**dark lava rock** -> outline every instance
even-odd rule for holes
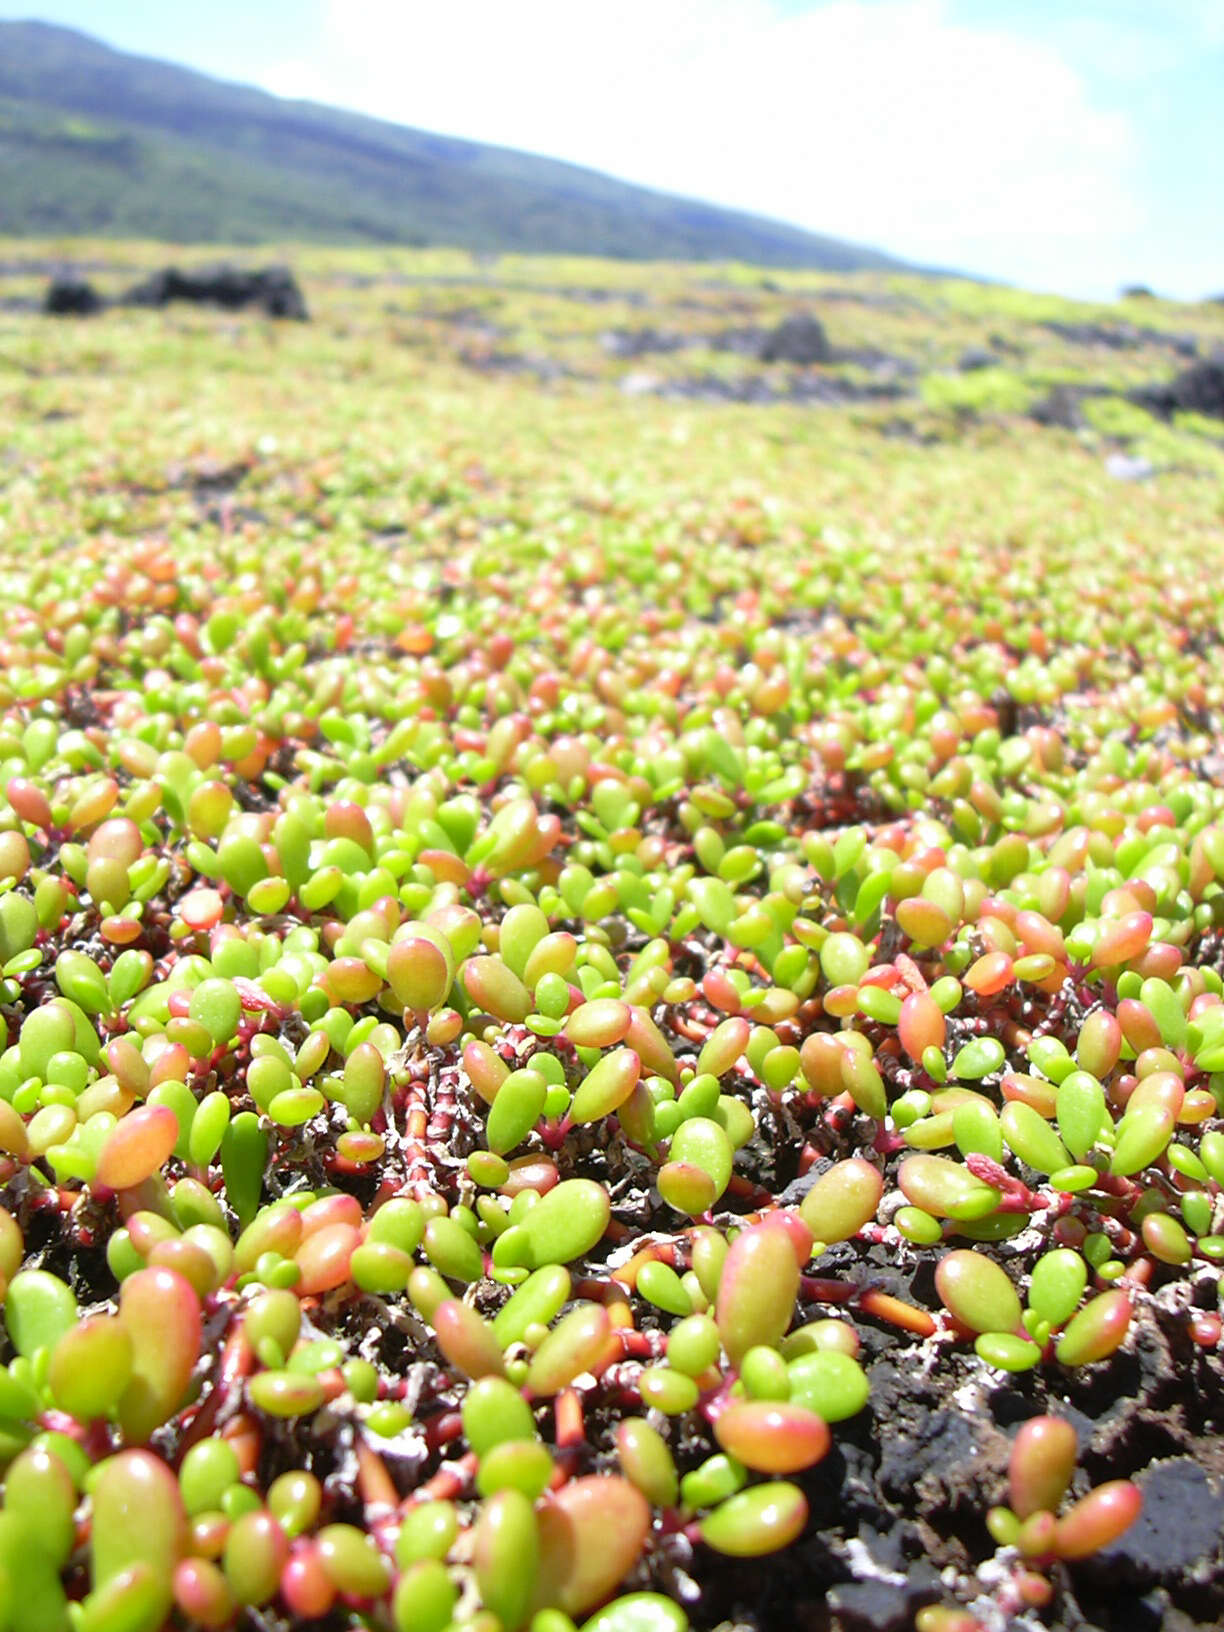
[[[793,1179],[778,1196],[779,1205],[785,1207],[793,1207],[799,1204],[822,1175],[831,1168],[832,1162],[827,1159],[820,1159],[813,1163],[809,1170]]]
[[[902,1564],[901,1579],[866,1578],[834,1585],[826,1594],[826,1605],[836,1632],[908,1632],[919,1609],[945,1596],[938,1572],[925,1560],[920,1560],[906,1573]]]
[[[941,440],[940,433],[932,428],[920,428],[911,421],[901,416],[894,416],[877,422],[875,428],[878,434],[888,439],[905,441],[918,446],[933,446]]]
[[[878,1580],[863,1580],[836,1585],[827,1593],[826,1602],[835,1626],[847,1632],[901,1632],[912,1624],[911,1597],[905,1586]]]
[[[1139,388],[1129,394],[1130,400],[1165,419],[1178,411],[1194,412],[1208,417],[1224,419],[1224,351],[1216,353],[1184,370],[1167,383]]]
[[[259,269],[244,269],[222,264],[184,270],[173,266],[161,269],[128,290],[122,298],[122,304],[160,308],[177,301],[218,306],[229,311],[259,306],[269,317],[305,321],[309,316],[301,290],[290,269],[279,264]]]
[[[1080,1567],[1106,1578],[1121,1579],[1145,1588],[1157,1583],[1173,1586],[1189,1577],[1204,1581],[1215,1574],[1224,1526],[1224,1486],[1213,1482],[1193,1458],[1179,1457],[1153,1463],[1136,1481],[1145,1496],[1140,1517],[1118,1540]]]
[[[1083,393],[1075,388],[1061,383],[1053,387],[1047,395],[1032,404],[1029,411],[1030,418],[1039,424],[1047,427],[1074,430],[1082,428],[1084,421],[1080,408]]]
[[[43,312],[52,315],[86,316],[95,314],[104,307],[103,299],[89,281],[75,274],[63,274],[53,278],[48,286],[43,300]]]
[[[664,353],[680,350],[689,342],[685,335],[662,331],[648,326],[644,328],[607,330],[601,337],[601,343],[605,351],[616,357],[634,358],[653,353]]]
[[[971,346],[964,351],[960,357],[957,365],[960,372],[973,372],[999,365],[1001,359],[992,351],[985,347]]]
[[[1051,320],[1042,324],[1048,331],[1071,344],[1117,351],[1134,349],[1147,345],[1166,347],[1181,355],[1193,356],[1197,353],[1198,343],[1196,336],[1183,333],[1172,333],[1125,323],[1118,324],[1072,323]]]
[[[856,365],[872,373],[877,380],[894,381],[911,378],[921,372],[911,359],[874,348],[834,348],[831,360],[837,363]]]
[[[1002,1487],[1009,1450],[1007,1440],[985,1413],[971,1415],[949,1397],[947,1377],[937,1379],[916,1374],[912,1368],[887,1357],[870,1367],[871,1406],[876,1422],[888,1430],[880,1435],[878,1487],[885,1499],[903,1506],[912,1503],[916,1495],[923,1515],[932,1524],[951,1514],[979,1521],[987,1503],[982,1498],[987,1491]]]
[[[832,360],[833,352],[823,325],[810,313],[797,313],[787,318],[766,334],[757,355],[762,362],[786,362],[801,365],[824,363]]]
[[[704,343],[714,350],[757,358],[765,341],[766,331],[758,325],[733,325],[712,332],[702,337]]]
[[[997,354],[1002,355],[1020,356],[1024,355],[1025,348],[1016,342],[1014,338],[997,331],[992,331],[987,337],[988,346]]]
[[[1076,323],[1050,320],[1042,324],[1048,331],[1070,344],[1117,350],[1133,349],[1143,342],[1141,331],[1131,324],[1116,324]]]
[[[795,377],[780,385],[755,375],[746,375],[736,379],[727,379],[713,375],[697,375],[682,379],[657,379],[651,375],[636,384],[632,394],[647,394],[682,400],[763,404],[779,403],[838,405],[896,399],[909,394],[906,386],[897,380],[859,381],[837,375],[811,375]]]
[[[578,377],[574,372],[547,356],[521,353],[508,350],[465,348],[458,352],[459,360],[467,367],[484,374],[520,375],[533,378],[544,384],[564,378]]]

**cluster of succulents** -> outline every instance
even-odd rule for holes
[[[99,444],[132,493],[106,496],[87,445],[57,427],[68,483],[32,455],[0,499],[0,1018],[0,1287],[7,1340],[0,1369],[0,1628],[31,1632],[328,1624],[401,1632],[685,1632],[684,1572],[788,1549],[809,1523],[805,1478],[872,1398],[863,1333],[882,1331],[929,1366],[971,1350],[984,1374],[1050,1378],[1110,1362],[1162,1296],[1201,1350],[1221,1345],[1217,1266],[1224,1260],[1224,782],[1216,751],[1224,677],[1210,639],[1221,605],[1187,541],[1210,536],[1193,491],[1164,533],[1112,531],[1096,496],[987,529],[977,509],[900,521],[895,545],[847,495],[868,465],[829,475],[824,518],[782,453],[776,497],[718,483],[726,426],[676,432],[672,408],[613,405],[618,442],[564,481],[542,477],[565,416],[518,404],[540,441],[478,465],[464,435],[398,464],[394,428],[348,449],[356,405],[333,392],[346,338],[300,335],[284,402],[263,405],[211,372],[176,430],[191,447],[241,431],[263,517],[182,515],[171,486],[138,488],[142,448]],[[1139,1487],[1116,1479],[1062,1507],[1075,1471],[1075,1432],[1038,1410],[1015,1438],[1007,1506],[990,1512],[1013,1607],[1049,1604],[1065,1566],[1116,1541],[1141,1510]],[[48,342],[98,375],[75,384],[88,426],[107,434],[107,377],[136,355],[167,393],[214,318],[174,343],[156,318],[125,317]],[[844,1270],[846,1243],[934,1273],[924,1301]],[[268,441],[289,402],[318,389],[303,456]],[[931,1632],[979,1625],[953,1594],[922,1612]],[[639,494],[614,475],[625,448],[660,465]]]

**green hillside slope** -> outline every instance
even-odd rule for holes
[[[479,252],[536,251],[663,259],[737,259],[764,265],[844,270],[900,266],[881,252],[807,233],[784,224],[636,187],[573,165],[374,120],[311,103],[291,102],[165,63],[120,53],[81,33],[36,22],[0,23],[0,236],[74,233],[153,237],[179,242],[253,242],[290,238],[313,242],[449,244]]]

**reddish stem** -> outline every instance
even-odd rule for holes
[[[470,1452],[453,1462],[444,1464],[435,1475],[407,1496],[400,1505],[401,1516],[418,1504],[435,1500],[453,1500],[459,1497],[467,1490],[478,1466],[478,1459],[475,1453]]]

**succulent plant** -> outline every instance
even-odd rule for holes
[[[444,361],[373,344],[372,308],[334,285],[335,331],[293,340],[293,395],[238,342],[207,370],[172,330],[101,320],[98,358],[67,330],[38,338],[0,509],[0,956],[1,1632],[142,1632],[345,1617],[387,1632],[685,1632],[690,1616],[674,1586],[789,1549],[804,1534],[840,1437],[870,1430],[874,1360],[1019,1391],[1036,1412],[1015,1437],[1007,1500],[986,1521],[1007,1562],[999,1606],[1041,1608],[1076,1563],[1122,1537],[1141,1509],[1138,1484],[1118,1477],[1069,1499],[1077,1447],[1057,1404],[1134,1342],[1160,1292],[1184,1349],[1217,1357],[1224,1173],[1224,796],[1213,753],[1223,695],[1218,642],[1217,515],[1193,482],[1157,526],[1136,495],[1117,528],[1073,447],[1035,491],[980,432],[991,491],[963,491],[913,464],[868,513],[863,429],[830,416],[831,460],[804,470],[753,415],[630,413],[620,398],[515,394],[507,444],[453,402]],[[166,467],[204,449],[236,458],[253,507],[206,513]],[[141,375],[173,412],[134,433],[110,395],[115,371]],[[976,1627],[968,1573],[956,1602],[922,1607],[920,1632]],[[780,494],[725,470],[743,428]],[[438,424],[411,428],[401,393],[424,367]],[[949,324],[1008,291],[943,292]],[[1190,425],[1167,433],[1213,468],[1213,447]],[[83,423],[32,418],[66,394]],[[339,382],[360,366],[376,406]]]

